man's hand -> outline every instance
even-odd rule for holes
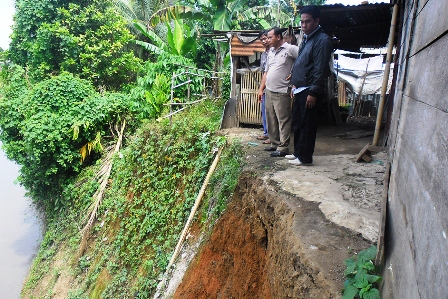
[[[311,108],[315,107],[316,101],[316,97],[309,95],[308,94],[306,104],[306,108]]]
[[[266,87],[266,80],[267,72],[263,73],[262,79],[259,87],[258,94],[258,101],[261,102],[262,102],[262,97]]]
[[[258,102],[262,102],[263,91],[261,90],[259,90],[258,93]]]

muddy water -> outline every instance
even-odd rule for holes
[[[4,153],[0,149],[0,298],[5,299],[16,299],[20,298],[20,294],[24,280],[28,272],[33,259],[37,251],[42,232],[42,224],[37,212],[29,198],[25,197],[25,190],[20,186],[14,183],[18,175],[19,167],[13,162],[7,159]]]

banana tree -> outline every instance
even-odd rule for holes
[[[274,26],[286,27],[290,25],[291,21],[291,16],[290,16],[282,11],[280,11],[276,8],[269,6],[256,6],[245,10],[241,10],[238,14],[237,19],[241,22],[255,20],[264,28],[262,29],[268,29]]]
[[[159,10],[152,15],[149,21],[149,26],[154,27],[159,23],[168,21],[173,18],[180,19],[200,19],[214,23],[213,24],[213,29],[216,30],[224,31],[236,29],[237,25],[236,18],[238,11],[242,10],[247,2],[247,0],[203,0],[196,3],[198,9],[185,5],[170,6]]]
[[[152,28],[161,23],[168,22],[175,19],[182,19],[195,20],[206,19],[210,17],[205,15],[205,14],[193,7],[188,6],[184,5],[175,5],[173,6],[169,6],[162,8],[158,10],[149,17],[148,22],[148,27]]]
[[[189,53],[191,53],[193,58],[196,53],[196,40],[195,31],[190,29],[188,25],[184,23],[181,19],[172,19],[173,29],[170,22],[165,22],[167,29],[166,41],[162,40],[151,28],[149,28],[144,24],[138,21],[134,21],[134,26],[145,36],[150,39],[152,43],[136,40],[136,44],[142,46],[146,49],[155,54],[159,54],[166,53],[184,56]]]
[[[263,14],[272,16],[274,18],[280,17],[289,20],[285,14],[274,13],[274,9],[268,7],[261,8],[257,11],[253,10],[253,13],[246,13],[248,0],[200,0],[190,5],[179,5],[167,7],[159,10],[150,17],[148,24],[149,27],[154,27],[162,22],[167,22],[180,19],[197,20],[201,19],[203,21],[213,23],[213,29],[219,31],[227,31],[240,29],[239,22],[240,15],[242,20],[258,20],[261,25],[266,28],[272,27],[267,21],[263,21]],[[214,69],[217,71],[222,69],[222,62],[228,50],[228,43],[217,42],[216,47],[218,50],[216,54],[216,61]]]

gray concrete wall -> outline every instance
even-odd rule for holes
[[[404,14],[400,55],[398,63],[398,72],[389,148],[391,171],[388,199],[385,248],[386,253],[383,271],[382,299],[410,299],[417,298],[444,299],[448,298],[448,108],[448,0],[405,0],[404,5]]]

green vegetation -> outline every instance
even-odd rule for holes
[[[353,105],[349,104],[343,104],[345,105],[340,105],[339,108],[341,113],[344,114],[348,114],[351,106]]]
[[[0,139],[7,156],[22,166],[19,180],[36,203],[45,210],[46,232],[23,293],[33,298],[35,289],[43,290],[45,298],[51,297],[62,276],[72,283],[67,298],[148,298],[152,295],[170,256],[217,149],[224,147],[220,162],[209,184],[204,202],[196,219],[199,226],[210,227],[223,211],[237,183],[242,163],[240,145],[217,135],[221,121],[225,99],[230,95],[230,75],[211,79],[231,68],[223,63],[229,48],[212,40],[198,37],[215,29],[257,28],[270,25],[273,7],[256,10],[246,8],[269,4],[266,0],[177,2],[168,7],[165,1],[91,0],[86,1],[58,0],[15,0],[16,12],[9,51],[0,51]],[[113,168],[98,209],[92,207],[100,185],[102,167],[117,142],[117,126],[126,124],[121,150],[112,157]],[[185,104],[188,94],[200,94],[203,101],[169,119],[155,120],[179,108],[169,106],[173,73],[178,76],[174,84],[192,80],[173,91],[173,101]],[[85,236],[82,230],[92,212],[95,220]],[[69,263],[55,265],[61,258]],[[178,75],[186,71],[194,74]],[[205,98],[212,93],[216,98]],[[282,10],[288,9],[282,2]]]
[[[193,58],[196,56],[196,49],[197,45],[195,33],[192,29],[180,19],[173,19],[174,27],[172,31],[170,22],[166,22],[167,33],[166,36],[166,42],[159,37],[153,30],[146,28],[145,24],[139,22],[135,22],[136,28],[141,31],[142,34],[151,40],[153,44],[142,41],[136,41],[137,44],[142,46],[146,49],[156,54],[169,53],[176,55],[184,56],[188,54]]]
[[[76,78],[67,72],[36,84],[31,90],[27,85],[24,75],[24,70],[18,66],[9,72],[11,76],[6,79],[7,86],[4,90],[5,99],[0,102],[0,116],[1,136],[6,154],[22,166],[19,180],[26,188],[31,196],[42,205],[52,210],[56,211],[62,208],[60,192],[72,175],[78,172],[83,165],[79,160],[84,157],[79,152],[88,143],[90,149],[99,152],[101,148],[100,140],[107,124],[114,121],[127,111],[125,96],[116,93],[112,94],[100,94],[95,92],[94,88],[88,81]],[[53,199],[47,195],[53,195]]]
[[[164,271],[210,165],[218,148],[224,145],[225,149],[207,190],[203,207],[195,219],[204,225],[213,223],[223,210],[237,183],[241,166],[241,147],[237,142],[227,145],[224,137],[213,134],[219,127],[222,115],[223,103],[206,101],[178,116],[173,118],[171,126],[166,120],[160,123],[148,123],[136,132],[127,145],[115,158],[113,174],[110,178],[110,184],[84,254],[72,261],[72,275],[81,281],[79,289],[71,290],[73,298],[127,298],[133,294],[138,298],[149,298],[153,293],[158,282],[159,277]],[[62,248],[66,248],[70,256],[77,256],[80,249],[80,239],[79,228],[84,225],[85,219],[78,215],[86,215],[98,184],[90,179],[100,166],[96,164],[84,170],[75,182],[67,187],[63,194],[68,207],[51,221],[35,263],[27,284],[25,292],[34,289],[51,266],[51,258]]]
[[[195,65],[192,60],[179,55],[174,55],[167,53],[161,53],[155,62],[148,62],[143,68],[143,75],[137,79],[137,83],[135,87],[131,89],[130,96],[135,106],[134,108],[139,117],[145,119],[149,118],[154,112],[152,107],[154,101],[166,103],[170,92],[171,84],[171,78],[173,73],[178,74],[189,71],[193,73]],[[201,93],[203,88],[203,78],[199,76],[191,76],[191,93]],[[188,85],[184,85],[174,91],[174,98],[185,98],[188,89]],[[187,81],[188,75],[182,75],[177,77],[176,84]],[[156,78],[164,75],[165,80],[161,81]],[[157,109],[162,109],[159,104]],[[160,92],[155,92],[156,88]],[[160,99],[153,99],[155,97]]]
[[[129,132],[139,125],[139,121],[156,118],[169,108],[163,105],[169,101],[171,77],[173,73],[179,73],[186,70],[185,66],[194,67],[194,63],[184,57],[168,55],[160,55],[158,61],[154,63],[148,62],[144,67],[145,75],[137,79],[137,85],[129,89],[129,93],[99,93],[89,81],[80,79],[69,73],[65,72],[34,85],[28,82],[25,69],[15,65],[4,67],[1,92],[4,98],[0,101],[0,137],[7,156],[22,165],[19,181],[37,203],[46,208],[48,213],[56,212],[64,207],[61,191],[83,168],[98,159],[102,151],[102,143],[110,142],[110,127],[126,117],[131,125]],[[201,92],[203,78],[195,76],[192,83],[191,92]],[[187,84],[174,93],[177,98],[185,97],[187,90]],[[187,75],[178,77],[186,82]]]
[[[347,267],[344,273],[347,279],[344,283],[344,293],[342,299],[364,298],[365,299],[380,299],[380,295],[378,289],[373,286],[381,280],[381,276],[376,275],[378,271],[372,261],[376,255],[376,246],[371,247],[361,251],[356,255],[344,261],[344,263]]]
[[[28,70],[27,75],[32,83],[45,79],[52,75],[65,71],[75,74],[81,78],[89,80],[95,87],[110,90],[117,90],[125,84],[133,82],[140,67],[140,61],[126,47],[133,39],[124,20],[115,12],[111,1],[107,0],[77,1],[55,0],[40,0],[36,1],[24,0],[16,0],[16,13],[8,58],[14,63]]]

